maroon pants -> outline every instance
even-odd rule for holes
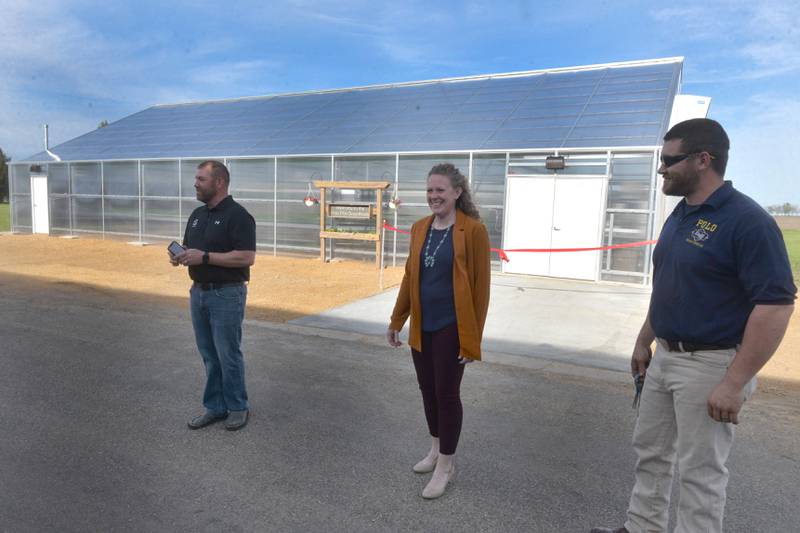
[[[464,371],[464,365],[458,362],[458,358],[460,346],[458,336],[457,323],[437,331],[422,333],[422,353],[412,349],[412,355],[418,381],[422,394],[425,414],[430,434],[440,439],[440,453],[448,455],[455,453],[462,427],[462,406],[460,398],[460,385]]]

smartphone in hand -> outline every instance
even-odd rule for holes
[[[185,248],[180,244],[175,241],[172,241],[168,246],[168,250],[170,254],[174,257],[185,251]]]

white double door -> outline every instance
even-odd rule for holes
[[[600,245],[603,212],[605,179],[601,177],[509,177],[507,181],[506,215],[504,241],[504,249],[551,249],[595,247]],[[577,252],[508,252],[509,262],[503,263],[503,272],[587,280],[598,280],[600,251]]]

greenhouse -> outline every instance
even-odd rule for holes
[[[317,193],[311,183],[316,180],[392,182],[386,200],[397,199],[396,209],[385,209],[385,219],[394,227],[404,229],[429,212],[424,195],[427,171],[437,162],[453,162],[467,176],[494,247],[506,249],[594,247],[652,240],[668,206],[660,192],[656,170],[662,136],[677,117],[705,116],[709,99],[688,101],[680,96],[683,58],[663,59],[403,83],[215,101],[157,105],[10,165],[12,232],[123,239],[134,243],[181,239],[187,216],[198,204],[193,185],[197,163],[207,159],[222,159],[231,170],[231,194],[256,217],[259,252],[278,254],[319,254],[320,209],[307,207],[303,199]],[[651,246],[637,247],[575,253],[509,253],[507,263],[494,256],[495,268],[504,272],[591,280],[649,284]],[[390,231],[385,242],[387,263],[402,264],[409,246],[406,236]],[[336,256],[374,258],[374,246],[367,242],[336,242]],[[333,201],[369,202],[374,191],[336,189]]]

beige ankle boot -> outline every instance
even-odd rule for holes
[[[413,471],[417,473],[427,473],[431,472],[435,469],[437,461],[438,455],[432,456],[430,454],[413,466]]]
[[[455,470],[454,464],[452,464],[450,470],[446,473],[435,472],[429,483],[427,485],[422,492],[422,497],[426,499],[436,499],[443,495],[448,484],[454,476]]]

